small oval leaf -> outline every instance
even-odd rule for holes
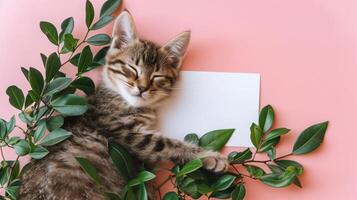
[[[200,146],[207,150],[220,151],[225,145],[228,142],[232,135],[235,130],[236,129],[219,129],[221,130],[217,130],[211,131],[203,135],[200,139]]]
[[[261,111],[259,115],[259,125],[261,129],[265,132],[269,130],[272,126],[274,121],[274,111],[271,105],[266,105]]]
[[[45,146],[51,146],[58,143],[63,141],[68,138],[72,135],[72,133],[60,128],[57,129],[49,133],[48,134],[40,143],[40,145]]]
[[[293,154],[297,155],[301,154],[305,154],[311,152],[316,149],[320,146],[324,138],[328,124],[327,120],[326,122],[321,123],[313,125],[304,130],[299,136],[294,145],[293,150]]]
[[[20,110],[22,110],[24,103],[24,95],[21,89],[16,86],[12,85],[13,86],[8,87],[6,91],[6,92],[9,97],[9,101],[11,105]]]

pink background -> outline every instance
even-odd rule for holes
[[[134,16],[139,34],[156,42],[162,43],[181,31],[188,29],[192,30],[192,41],[184,67],[185,70],[243,72],[257,72],[261,74],[261,105],[273,104],[277,117],[276,126],[287,126],[293,130],[291,134],[283,138],[285,144],[279,146],[279,152],[287,153],[301,130],[311,124],[326,120],[331,122],[323,145],[316,152],[295,158],[305,166],[305,172],[301,178],[304,190],[293,186],[283,189],[271,189],[258,182],[247,181],[247,200],[274,199],[288,200],[339,199],[355,199],[357,184],[355,149],[356,133],[354,129],[357,97],[356,89],[357,59],[357,2],[353,0],[268,0],[253,1],[233,0],[218,1],[196,0],[181,0],[177,1],[159,0],[142,1],[136,0],[127,0],[125,5]],[[0,117],[7,119],[16,111],[9,106],[5,90],[9,85],[15,84],[28,89],[26,81],[20,72],[20,66],[33,66],[43,69],[39,55],[40,51],[48,54],[55,50],[39,30],[39,20],[47,20],[59,24],[66,16],[73,16],[76,21],[75,35],[80,38],[84,33],[84,1],[72,0],[51,1],[47,0],[0,0],[0,70]],[[93,0],[97,12],[104,0]],[[8,158],[13,157],[10,152],[5,152]],[[110,34],[111,26],[104,31]]]

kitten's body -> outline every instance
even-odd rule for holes
[[[128,36],[133,29],[130,15],[125,11],[117,21],[118,30],[114,30],[114,39],[112,47],[107,56],[107,64],[104,70],[103,81],[97,89],[96,93],[88,98],[89,109],[83,116],[67,118],[64,128],[74,134],[68,139],[50,148],[50,154],[41,160],[33,160],[22,178],[19,199],[24,200],[67,200],[91,199],[96,200],[105,199],[102,195],[103,191],[121,192],[126,182],[124,178],[119,176],[110,159],[107,146],[109,139],[113,139],[131,152],[141,162],[156,163],[163,160],[172,161],[176,163],[182,163],[195,158],[204,157],[204,167],[215,172],[220,172],[227,169],[227,161],[217,153],[205,151],[191,144],[162,136],[157,129],[157,116],[156,109],[161,101],[167,97],[178,77],[178,69],[185,49],[182,42],[176,39],[169,43],[177,46],[165,46],[161,48],[152,43],[140,40],[130,43]],[[103,188],[99,188],[80,167],[74,157],[83,157],[87,159],[95,166],[100,176]],[[163,51],[170,48],[171,53],[177,51],[177,58]],[[185,40],[188,44],[187,33],[178,37]],[[139,87],[146,87],[138,94],[134,94]],[[115,36],[116,31],[120,32],[123,37]]]

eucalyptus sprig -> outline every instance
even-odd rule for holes
[[[44,68],[44,73],[33,67],[27,68],[23,67],[20,69],[32,88],[25,94],[18,86],[14,85],[7,88],[6,93],[9,97],[9,101],[12,106],[19,110],[18,116],[22,122],[16,122],[14,115],[9,121],[0,118],[0,150],[2,160],[0,166],[0,182],[1,188],[5,190],[5,195],[0,197],[0,199],[16,199],[20,182],[19,180],[23,166],[20,166],[19,158],[25,156],[29,156],[34,159],[40,159],[46,156],[49,152],[47,148],[64,140],[71,136],[71,133],[61,128],[64,122],[64,117],[82,115],[87,109],[87,103],[85,98],[75,94],[76,90],[80,90],[89,95],[93,93],[95,87],[94,82],[84,74],[104,64],[104,57],[109,47],[107,46],[111,40],[110,36],[103,34],[92,34],[92,32],[100,29],[110,23],[114,18],[112,14],[121,4],[121,0],[107,0],[102,6],[98,20],[94,22],[95,15],[94,8],[91,2],[87,0],[85,11],[86,33],[82,39],[77,38],[73,35],[74,25],[74,17],[66,18],[61,24],[59,29],[52,23],[45,21],[40,21],[40,29],[52,44],[56,46],[56,51],[46,55],[42,53],[40,55]],[[69,78],[61,71],[63,66],[69,64],[77,67],[77,72],[74,78]],[[5,157],[4,148],[15,150],[17,156],[15,160],[9,160]],[[90,46],[104,46],[94,56]],[[21,136],[14,135],[14,129],[17,128],[22,132]],[[81,50],[79,49],[84,45],[86,46]]]

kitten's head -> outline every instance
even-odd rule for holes
[[[113,30],[113,38],[111,46],[106,58],[106,65],[104,71],[103,78],[105,85],[121,95],[128,104],[135,107],[156,107],[158,103],[167,98],[174,89],[179,73],[180,67],[188,45],[190,37],[190,32],[184,32],[172,39],[163,46],[159,46],[151,42],[143,40],[137,37],[134,22],[129,12],[124,11],[116,19]]]

